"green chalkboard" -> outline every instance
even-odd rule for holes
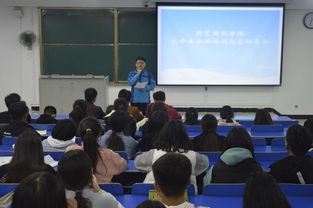
[[[50,74],[73,75],[84,75],[88,74],[99,75],[107,75],[111,78],[114,77],[113,62],[114,59],[113,54],[113,47],[107,46],[75,46],[71,45],[69,46],[65,45],[61,46],[47,45],[44,48],[44,62],[45,74],[50,75]]]
[[[156,77],[156,39],[157,35],[156,28],[156,10],[136,9],[132,10],[128,9],[41,9],[41,26],[42,36],[41,40],[42,56],[42,74],[47,75],[53,74],[72,75],[82,75],[89,74],[109,76],[109,80],[114,82],[127,81],[127,76],[130,71],[134,69],[134,61],[137,56],[144,56],[147,60],[147,67],[152,74]]]
[[[139,12],[135,11],[132,12],[127,11],[123,12],[120,12],[119,17],[119,42],[122,43],[153,43],[155,44],[157,39],[157,35],[156,28],[157,30],[156,21],[156,12],[154,11],[143,11]]]
[[[43,43],[51,43],[82,44],[113,44],[114,40],[114,16],[112,11],[104,10],[55,10],[42,10],[42,21]]]
[[[140,56],[145,57],[146,61],[147,61],[146,66],[146,67],[152,74],[155,80],[156,76],[156,55],[157,49],[156,51],[156,46],[144,45],[135,45],[133,46],[120,46],[119,49],[120,61],[119,66],[118,81],[122,81],[127,80],[128,74],[131,71],[135,69],[135,61],[136,57]]]

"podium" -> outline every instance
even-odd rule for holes
[[[102,107],[104,111],[108,104],[108,90],[109,80],[107,76],[81,75],[41,75],[39,81],[39,92],[40,110],[42,113],[46,105],[50,105],[55,106],[57,110],[57,114],[69,114],[72,110],[72,106],[76,99],[84,99],[84,93],[85,89],[91,87],[96,89],[98,93],[96,102],[95,104]]]

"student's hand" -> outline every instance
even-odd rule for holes
[[[92,175],[92,183],[93,191],[95,192],[99,192],[101,189],[99,186],[97,181],[95,175]]]
[[[77,207],[77,202],[75,198],[68,198],[66,199],[67,203],[67,208],[77,208],[78,206]]]

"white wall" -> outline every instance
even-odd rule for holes
[[[165,91],[167,95],[167,102],[175,106],[218,107],[222,105],[227,104],[237,107],[272,107],[284,114],[313,114],[313,108],[310,107],[313,103],[313,96],[311,96],[313,69],[313,58],[312,54],[313,44],[313,30],[309,30],[304,27],[302,23],[303,17],[306,12],[313,10],[313,0],[293,0],[286,6],[285,21],[285,35],[284,46],[282,86],[278,87],[208,87],[206,92],[205,87],[157,87],[156,90],[160,89]],[[37,43],[33,51],[29,51],[18,44],[17,39],[18,34],[26,29],[30,29],[34,31],[38,34],[39,21],[37,7],[45,6],[62,7],[71,6],[80,7],[85,7],[89,6],[96,7],[142,7],[144,1],[140,0],[128,1],[130,0],[92,0],[88,1],[80,0],[56,0],[52,1],[40,0],[0,0],[0,73],[0,110],[5,110],[4,103],[1,101],[6,94],[13,91],[20,93],[28,105],[39,104],[38,93],[38,79],[40,72],[40,67],[39,48]],[[109,103],[112,103],[116,97],[119,90],[123,88],[130,88],[126,86],[110,86],[109,91]],[[18,18],[12,12],[14,5],[23,6],[24,14],[22,18]]]

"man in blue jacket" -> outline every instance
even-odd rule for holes
[[[136,58],[136,69],[128,74],[128,83],[131,87],[132,96],[131,101],[131,105],[136,106],[141,110],[143,114],[145,114],[148,103],[150,103],[150,91],[155,89],[155,84],[156,84],[150,72],[148,72],[145,68],[146,62],[145,58],[141,57],[137,57],[139,58]]]

